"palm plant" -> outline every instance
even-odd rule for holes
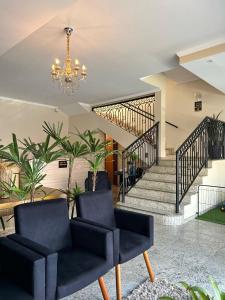
[[[23,143],[18,140],[15,134],[12,134],[12,142],[6,146],[2,147],[0,150],[0,159],[11,164],[16,164],[19,168],[21,173],[20,177],[22,181],[22,186],[19,188],[24,190],[24,197],[30,193],[30,200],[34,202],[34,196],[36,191],[42,188],[41,182],[45,177],[47,175],[42,173],[46,165],[62,156],[62,153],[59,149],[55,150],[57,143],[50,144],[50,140],[48,136],[43,143],[35,143],[30,140],[32,139],[24,139]],[[4,189],[7,189],[7,186],[2,185]],[[15,190],[15,183],[12,187],[14,186],[14,192]]]
[[[67,189],[65,190],[60,190],[67,195],[67,198],[68,204],[73,197],[72,184],[72,172],[74,165],[76,159],[84,156],[88,154],[89,153],[87,145],[83,144],[79,141],[71,142],[67,136],[61,136],[62,133],[63,123],[58,123],[57,125],[53,124],[51,126],[48,122],[44,122],[43,129],[44,131],[48,136],[53,138],[61,148],[61,151],[63,151],[64,155],[68,160],[69,166],[69,171],[67,185]]]
[[[102,164],[107,157],[113,154],[119,152],[116,150],[108,150],[109,146],[113,143],[110,141],[103,141],[95,136],[95,135],[99,132],[95,131],[86,130],[85,132],[81,133],[78,131],[77,135],[87,146],[89,154],[89,158],[86,158],[90,166],[90,171],[94,172],[93,173],[93,181],[92,179],[93,185],[93,191],[97,190],[96,189],[97,177],[97,173],[100,169],[102,165]]]
[[[220,290],[217,283],[216,282],[211,276],[209,279],[211,285],[214,292],[214,296],[209,295],[209,293],[204,289],[200,287],[196,286],[192,286],[188,284],[185,282],[180,282],[181,284],[188,292],[189,293],[192,300],[225,300],[225,292]],[[165,296],[158,298],[161,300],[175,300],[174,298],[166,296]]]
[[[213,114],[208,126],[208,134],[209,146],[208,151],[209,149],[209,154],[210,158],[214,158],[217,159],[222,157],[223,148],[224,136],[224,124],[223,122],[219,120],[219,117],[222,112],[222,111],[217,114],[218,115]]]

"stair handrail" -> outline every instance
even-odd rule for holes
[[[209,140],[208,133],[209,125],[213,122],[217,122],[222,124],[223,132],[225,127],[225,122],[206,116],[200,123],[192,132],[180,146],[176,151],[176,212],[179,213],[180,204],[192,185],[195,179],[196,179],[203,167],[208,167],[209,153]],[[221,150],[221,158],[224,159],[224,144],[223,146],[223,154]]]
[[[149,129],[145,132],[131,144],[126,148],[122,152],[122,202],[125,202],[125,195],[137,182],[145,174],[146,170],[150,168],[154,165],[158,165],[159,159],[159,122],[157,122]],[[130,170],[128,170],[129,164],[131,164],[130,168],[134,168],[136,173],[129,175]],[[132,166],[132,155],[136,155],[138,162],[134,161]],[[138,167],[141,173],[137,174],[137,169]]]
[[[153,122],[155,119],[155,115],[150,113],[146,111],[145,111],[139,107],[135,107],[135,106],[129,103],[124,103],[123,105],[130,108],[131,109],[135,109],[139,114],[144,115],[144,117],[151,119]],[[173,123],[168,121],[165,121],[165,123],[173,127],[178,129],[179,127]]]

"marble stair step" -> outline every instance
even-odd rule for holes
[[[168,192],[176,192],[176,183],[174,182],[168,182],[147,180],[141,179],[136,183],[135,187],[145,189],[152,190],[156,190]],[[195,182],[189,189],[190,192],[196,193],[198,189],[198,186]]]
[[[160,200],[166,202],[174,201],[175,204],[176,198],[176,194],[175,192],[171,192],[159,190],[155,189],[156,190],[150,189],[145,189],[134,186],[128,193],[128,196],[139,197],[143,198],[150,199]],[[190,196],[191,195],[195,193],[188,192],[185,197],[188,199]]]
[[[179,213],[180,214],[170,214],[167,212],[160,210],[148,211],[150,210],[141,209],[138,207],[134,207],[128,204],[120,202],[118,202],[117,206],[118,208],[126,210],[140,213],[148,215],[152,215],[154,218],[154,222],[157,223],[167,225],[179,225],[183,224],[184,220],[183,214]]]
[[[155,165],[150,168],[150,169],[146,171],[146,174],[149,173],[166,174],[171,175],[176,175],[176,167],[164,166],[157,165],[159,166],[157,166]],[[203,168],[200,172],[201,177],[202,176],[206,176],[208,172],[207,168]]]
[[[145,199],[140,197],[126,196],[125,197],[125,203],[131,205],[129,206],[137,207],[144,210],[153,211],[163,211],[169,213],[175,213],[175,204],[173,201],[169,202],[167,202],[151,199]],[[182,212],[183,207],[183,203],[181,209]]]
[[[159,181],[159,182],[176,183],[176,175],[174,174],[166,174],[158,173],[148,172],[146,173],[145,173],[142,179],[142,180]],[[202,171],[202,174],[200,173],[198,177],[196,179],[194,183],[195,184],[201,184],[202,182],[202,177],[205,176],[206,176],[206,171],[205,173],[204,171],[205,175],[202,175],[203,173]]]

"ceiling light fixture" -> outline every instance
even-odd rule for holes
[[[79,84],[80,80],[85,80],[87,76],[87,69],[85,65],[82,65],[82,67],[80,67],[80,63],[78,59],[75,59],[74,62],[71,58],[70,51],[70,38],[74,28],[66,27],[64,30],[66,34],[66,56],[63,67],[60,66],[60,61],[57,57],[53,65],[52,63],[52,66],[51,75],[54,82],[58,82],[59,83],[59,87],[63,90],[63,92],[69,95],[72,95],[75,91],[75,89],[79,88]]]

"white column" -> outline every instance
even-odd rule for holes
[[[146,77],[142,79],[145,82],[151,85],[156,87],[158,90],[155,94],[155,100],[156,98],[155,107],[155,116],[156,122],[158,121],[160,122],[159,127],[159,156],[161,157],[165,157],[166,155],[166,150],[165,152],[166,144],[166,122],[165,124],[166,118],[165,120],[166,114],[166,104],[167,84],[167,80],[165,76],[160,74],[159,75],[155,75]]]

